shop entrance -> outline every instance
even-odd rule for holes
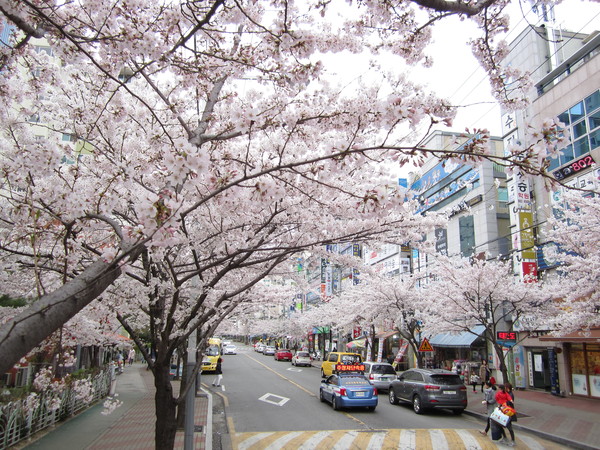
[[[549,357],[547,350],[533,350],[531,353],[532,357],[533,381],[533,387],[539,389],[544,389],[550,392],[551,386]]]

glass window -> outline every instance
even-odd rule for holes
[[[474,226],[474,220],[473,216],[469,216],[465,217],[459,217],[459,224],[460,249],[463,256],[466,257],[471,256],[474,252],[475,243]]]
[[[600,127],[600,110],[594,112],[588,116],[589,128],[591,130],[596,129],[594,128]]]
[[[589,134],[591,149],[596,149],[594,148],[600,147],[600,129],[596,130]]]
[[[560,166],[560,158],[556,157],[558,158],[549,158],[550,164],[547,170],[549,171],[553,171],[554,170]]]
[[[498,201],[501,202],[508,202],[508,189],[505,187],[499,187],[497,191],[498,193]],[[555,159],[558,160],[558,159],[559,158]]]
[[[562,150],[562,155],[560,159],[560,164],[562,165],[574,159],[573,150],[573,145],[569,145]]]
[[[570,123],[570,121],[568,111],[566,111],[564,112],[558,116],[559,121],[563,123],[568,126]]]
[[[589,153],[589,143],[587,136],[583,138],[577,141],[576,140],[573,147],[574,149],[574,154],[575,158],[577,158],[584,155],[585,154]]]
[[[600,107],[600,90],[595,92],[589,96],[584,100],[586,108],[586,110],[588,114],[593,111],[597,108]]]
[[[573,135],[574,139],[577,139],[587,133],[586,121],[584,120],[583,120],[573,125]]]
[[[583,103],[583,101],[577,104],[571,108],[569,110],[571,121],[574,122],[578,120],[584,116]]]

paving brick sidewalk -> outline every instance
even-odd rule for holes
[[[533,390],[515,390],[515,405],[518,415],[518,421],[512,424],[516,434],[519,430],[528,431],[539,436],[573,448],[588,449],[600,449],[600,400],[577,397],[558,397],[546,392]],[[484,407],[481,403],[483,396],[479,390],[474,394],[468,385],[469,399],[468,413],[485,419]]]
[[[97,450],[154,450],[154,431],[155,415],[153,378],[151,373],[141,364],[125,367],[125,372],[117,377],[116,393],[124,404],[108,416],[101,415],[102,405],[97,405],[57,426],[24,448],[31,450],[39,449],[48,450],[78,449]],[[199,431],[195,433],[194,448],[200,450],[210,448],[211,439],[210,420],[208,413],[211,406],[211,397],[203,393],[195,398],[195,425]],[[179,431],[176,436],[175,449],[184,449],[184,431]]]

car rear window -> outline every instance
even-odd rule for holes
[[[441,375],[431,375],[431,380],[435,383],[441,385],[457,385],[464,384],[459,375],[445,375],[439,374]]]
[[[309,353],[307,352],[298,352],[297,351],[296,356],[301,357],[309,357]]]
[[[341,384],[346,386],[350,385],[355,386],[363,386],[370,385],[370,383],[366,378],[362,377],[340,377]]]
[[[395,375],[396,373],[391,365],[374,365],[371,372],[373,373],[380,374],[391,374]]]
[[[341,355],[340,359],[342,364],[357,364],[361,363],[361,359],[360,356],[356,355]]]

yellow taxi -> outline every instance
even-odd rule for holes
[[[222,372],[221,365],[222,361],[221,350],[221,340],[217,338],[209,338],[209,345],[206,350],[202,362],[202,372],[214,372],[218,374]]]
[[[356,371],[364,371],[364,367],[362,364],[362,359],[361,355],[357,353],[337,352],[331,352],[325,361],[323,361],[321,369],[321,375],[323,378],[333,374],[336,370],[336,366],[341,365],[345,366],[344,370],[347,371],[351,370]],[[353,369],[350,369],[350,366],[357,366]]]

